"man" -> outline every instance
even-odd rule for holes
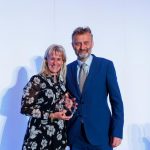
[[[93,41],[93,36],[91,31],[89,27],[83,28],[84,27],[79,27],[74,30],[72,37],[72,45],[76,55],[77,55],[77,60],[73,62],[68,65],[66,86],[72,96],[76,98],[78,105],[76,112],[72,118],[68,123],[68,140],[71,150],[111,150],[115,147],[119,146],[122,140],[123,128],[124,117],[123,106],[122,100],[117,80],[115,69],[112,61],[102,58],[97,57],[91,53],[94,44]],[[110,112],[107,101],[108,94],[111,107],[111,111]]]

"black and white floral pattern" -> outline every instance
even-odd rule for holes
[[[38,74],[38,75],[33,76],[24,88],[23,93],[21,107],[21,113],[30,116],[26,133],[24,139],[24,141],[22,149],[25,150],[64,150],[66,146],[66,128],[65,121],[63,120],[58,120],[56,119],[52,121],[49,118],[50,113],[58,111],[64,108],[63,107],[59,102],[62,98],[66,90],[64,83],[60,78],[57,79],[58,83],[55,83],[53,78],[52,76],[46,77],[42,74]]]

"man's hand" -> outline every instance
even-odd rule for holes
[[[112,137],[110,143],[112,147],[116,147],[120,145],[122,140],[123,139],[121,139],[117,137]]]
[[[70,98],[69,93],[66,93],[65,96],[65,107],[69,109],[71,111],[73,110],[71,108],[77,109],[77,103],[75,102],[75,98]]]
[[[73,99],[70,99],[68,93],[66,93],[65,96],[65,107],[69,109],[71,112],[71,108],[73,107]]]

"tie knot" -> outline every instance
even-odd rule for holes
[[[86,63],[82,63],[81,66],[82,69],[85,69],[86,67]]]

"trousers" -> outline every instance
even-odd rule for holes
[[[91,144],[88,140],[86,136],[86,134],[84,129],[84,125],[82,122],[81,125],[80,133],[79,137],[76,138],[76,142],[74,143],[70,146],[70,150],[113,150],[113,149],[109,144],[104,146],[94,145]]]

